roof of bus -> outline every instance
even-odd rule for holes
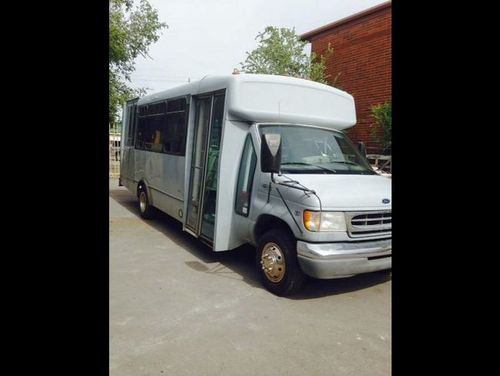
[[[339,94],[349,96],[349,94],[336,88],[309,80],[294,77],[286,76],[262,74],[252,74],[240,73],[242,74],[222,75],[208,75],[199,80],[145,96],[139,99],[138,105],[146,104],[170,98],[173,98],[185,95],[196,95],[215,91],[227,88],[234,82],[256,82],[279,83],[287,83],[300,84],[301,86],[322,88],[323,90],[326,88]]]
[[[141,105],[188,95],[197,95],[227,89],[227,103],[229,115],[234,119],[240,119],[258,122],[269,121],[297,122],[330,127],[337,129],[344,129],[352,126],[356,123],[356,118],[353,98],[350,94],[330,86],[312,81],[294,77],[258,74],[234,74],[231,75],[206,76],[200,80],[146,96],[140,99],[136,104]]]

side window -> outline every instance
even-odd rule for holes
[[[145,144],[147,149],[156,152],[162,152],[163,125],[165,120],[165,115],[156,115],[149,118],[148,119],[149,140]]]
[[[146,150],[158,152],[162,152],[162,144],[164,136],[164,130],[166,102],[161,102],[156,104],[143,106],[139,107],[139,114],[137,124],[137,137],[136,148]]]
[[[187,118],[186,113],[186,98],[176,100],[168,101],[168,105],[166,117],[166,122],[164,130],[163,145],[163,152],[165,153],[184,156],[185,155]]]
[[[133,146],[134,144],[135,131],[136,117],[136,110],[137,106],[135,104],[130,107],[128,117],[127,132],[126,146]]]
[[[150,151],[161,151],[161,116],[148,116],[140,118],[138,123],[137,148]]]
[[[137,123],[137,132],[136,145],[135,145],[137,149],[144,149],[144,142],[146,130],[146,122],[144,117],[139,117]]]
[[[334,143],[333,141],[334,147],[332,148],[336,151],[338,150],[340,156],[343,156],[335,159],[345,159],[351,162],[357,163],[359,164],[363,164],[363,162],[359,160],[358,156],[354,153],[354,150],[348,144],[343,137],[335,136],[334,137]]]
[[[241,160],[237,183],[236,200],[235,211],[239,214],[247,217],[249,214],[251,193],[257,158],[250,135],[248,135],[246,139]]]

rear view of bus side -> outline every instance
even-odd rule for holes
[[[354,100],[349,94],[322,84],[290,77],[242,74],[226,76],[208,76],[196,82],[127,102],[123,114],[120,183],[137,196],[139,212],[143,218],[150,218],[157,208],[181,222],[183,230],[196,237],[216,251],[228,251],[248,242],[256,247],[256,262],[263,284],[276,295],[291,294],[299,289],[306,275],[318,278],[338,278],[391,267],[391,180],[375,173],[358,150],[342,132],[356,123]],[[273,137],[279,140],[279,172],[272,174],[262,164],[262,143]]]

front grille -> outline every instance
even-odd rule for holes
[[[348,222],[348,229],[350,237],[364,237],[391,234],[392,226],[392,211],[381,211],[379,212],[367,212],[347,213],[350,219]]]
[[[357,215],[351,219],[352,225],[357,226],[372,226],[382,224],[387,224],[392,222],[392,212],[385,213],[381,213],[367,214]]]

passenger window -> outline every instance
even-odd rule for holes
[[[146,143],[146,148],[152,151],[157,152],[161,152],[162,148],[162,141],[163,135],[162,133],[165,116],[163,115],[157,115],[148,119],[148,125],[150,137],[149,142],[151,143]]]
[[[161,102],[154,104],[140,106],[138,109],[137,134],[136,148],[145,150],[183,156],[185,156],[187,119],[187,105],[186,98],[182,98],[166,102]]]
[[[162,133],[164,121],[164,115],[153,115],[146,117],[139,119],[138,134],[138,140],[137,147],[141,149],[158,152],[160,152],[162,148],[162,139],[163,135]]]
[[[134,144],[135,132],[136,110],[136,105],[132,105],[129,110],[127,126],[127,133],[126,146],[133,146]]]
[[[138,123],[136,148],[151,151],[158,152],[162,152],[162,144],[164,136],[164,129],[166,105],[167,104],[164,102],[139,107],[139,116]]]
[[[239,214],[245,216],[249,215],[251,193],[257,158],[250,135],[248,135],[246,139],[242,156],[237,183],[236,202],[235,211]]]
[[[139,149],[144,149],[144,141],[146,138],[146,119],[141,117],[138,120],[138,127],[136,143],[136,148]]]
[[[186,136],[186,98],[176,100],[170,101],[169,100],[167,109],[166,122],[163,143],[163,153],[185,156]]]

